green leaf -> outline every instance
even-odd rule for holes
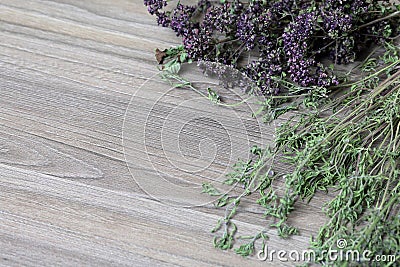
[[[186,53],[182,53],[180,56],[180,61],[181,63],[185,62],[188,57],[188,54]]]
[[[208,98],[211,102],[215,103],[219,103],[220,101],[220,97],[215,91],[210,88],[207,88],[208,94]]]
[[[219,196],[222,194],[210,183],[203,183],[202,186],[203,189],[202,192],[203,193],[209,194],[211,196]]]
[[[168,62],[165,66],[164,71],[169,72],[171,74],[178,74],[180,70],[181,66],[181,64],[175,60],[174,61]]]

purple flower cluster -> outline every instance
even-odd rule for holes
[[[364,0],[347,1],[345,0],[340,1],[328,0],[324,4],[320,9],[320,11],[323,22],[323,27],[330,39],[335,40],[335,45],[328,48],[330,58],[337,64],[346,64],[354,61],[357,47],[355,47],[354,36],[351,36],[351,31],[354,30],[357,20],[363,19],[361,15],[368,10],[368,3]]]
[[[282,26],[281,20],[285,13],[289,12],[292,6],[293,1],[289,1],[278,1],[268,5],[266,1],[251,1],[248,7],[244,9],[236,22],[237,28],[236,37],[244,43],[247,50],[251,50],[255,48],[255,46],[263,46],[268,44],[273,35],[273,30]]]
[[[306,87],[315,86],[328,87],[338,82],[333,74],[322,63],[321,59],[328,56],[336,64],[345,64],[353,61],[359,51],[368,46],[368,40],[381,41],[398,34],[400,21],[399,16],[364,27],[359,27],[364,24],[373,21],[382,16],[382,6],[390,7],[390,1],[350,0],[301,0],[297,1],[283,0],[272,0],[268,1],[260,0],[227,0],[221,1],[199,0],[196,5],[187,5],[180,1],[172,8],[166,11],[167,0],[143,0],[150,14],[157,16],[157,21],[159,25],[173,29],[177,35],[182,37],[183,46],[191,60],[205,60],[233,66],[238,68],[255,82],[263,94],[276,94],[281,88],[280,79]],[[248,64],[241,64],[244,58],[248,60]],[[383,10],[393,10],[388,7]]]
[[[177,34],[177,36],[188,36],[189,33],[191,28],[198,28],[196,24],[195,26],[191,20],[191,18],[196,9],[196,6],[191,6],[180,4],[178,4],[176,8],[172,11],[171,15],[170,24],[171,29],[175,31]]]
[[[277,94],[279,91],[279,83],[275,80],[273,78],[281,75],[283,70],[283,65],[282,56],[277,47],[270,41],[261,52],[260,50],[260,59],[253,61],[246,66],[245,71],[249,78],[256,82],[262,93],[267,95],[272,94]]]
[[[212,60],[210,53],[214,52],[213,51],[213,46],[211,45],[212,39],[210,32],[203,28],[194,28],[188,30],[182,39],[184,47],[188,54],[189,58],[196,60],[200,59],[207,60]]]
[[[163,27],[167,27],[169,26],[171,21],[169,16],[165,13],[167,12],[158,12],[157,15],[157,21],[158,25],[161,25]]]
[[[220,6],[212,6],[207,9],[205,15],[202,26],[209,29],[213,31],[217,31],[220,33],[234,34],[236,30],[236,25],[243,8],[243,4],[239,2],[235,2],[231,3],[230,2],[226,2]]]
[[[364,0],[352,0],[354,1],[350,1],[350,11],[354,16],[358,16],[362,14],[366,14],[369,8],[369,4],[368,1]]]
[[[159,13],[159,10],[163,9],[166,5],[167,7],[167,1],[165,0],[144,0],[144,5],[148,7],[148,12],[153,15]]]
[[[357,16],[363,13],[367,12],[373,1],[367,0],[326,0],[324,1],[320,1],[322,2],[322,6],[326,11],[333,10],[340,8],[341,8],[350,12],[354,15]]]
[[[297,16],[297,18],[290,23],[283,34],[283,46],[287,60],[289,74],[291,79],[302,86],[309,86],[316,85],[322,87],[328,87],[332,85],[336,85],[338,82],[335,76],[328,73],[327,69],[319,62],[316,61],[314,56],[311,54],[312,50],[310,48],[310,41],[317,30],[315,27],[315,22],[318,18],[318,13],[314,11],[303,13]]]
[[[249,6],[244,11],[239,18],[237,22],[237,30],[236,35],[243,43],[247,49],[247,50],[251,50],[255,47],[256,43],[257,33],[257,28],[262,22],[260,19],[263,12],[261,11],[265,10],[265,6],[261,3],[257,2],[251,2]]]
[[[283,45],[289,68],[288,72],[293,81],[303,86],[308,86],[315,83],[315,77],[310,74],[310,68],[315,65],[315,61],[313,57],[309,56],[307,58],[308,52],[308,41],[312,36],[315,30],[314,27],[314,22],[317,18],[316,12],[308,12],[300,15],[289,24],[283,35]]]
[[[329,37],[334,38],[338,37],[341,34],[349,32],[353,27],[353,23],[352,18],[350,15],[345,13],[343,7],[337,7],[339,8],[329,10],[329,13],[327,13],[322,10],[322,16],[324,20],[324,27],[327,31]]]

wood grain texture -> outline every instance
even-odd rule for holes
[[[199,183],[205,179],[218,180],[228,171],[233,159],[229,158],[251,142],[270,142],[273,137],[273,126],[258,127],[250,120],[245,119],[246,110],[238,110],[234,118],[228,109],[213,107],[197,99],[193,92],[180,90],[170,91],[157,79],[143,90],[143,84],[157,72],[154,57],[154,48],[163,48],[178,44],[179,40],[171,31],[158,27],[140,0],[53,0],[0,0],[0,243],[0,266],[283,266],[292,264],[283,262],[259,262],[256,258],[244,259],[232,253],[213,249],[211,229],[224,212],[207,205],[193,208],[165,205],[166,200],[177,201],[197,200],[206,197],[192,190],[175,196],[162,190],[156,192],[163,201],[156,201],[143,191],[146,181],[153,189],[158,182],[157,174],[168,174],[173,183]],[[302,212],[294,212],[291,222],[300,228],[301,235],[283,241],[271,230],[269,245],[271,249],[306,249],[310,237],[325,220],[320,206],[331,196],[319,195],[309,204],[299,203]],[[269,222],[262,217],[262,209],[246,201],[235,220],[243,233],[254,233],[264,228]],[[246,132],[240,132],[239,122],[244,125]],[[172,138],[179,129],[179,139]],[[209,140],[213,145],[209,147],[203,139]],[[210,167],[196,170],[210,162]],[[205,79],[200,75],[196,75],[197,80]]]

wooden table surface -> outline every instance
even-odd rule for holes
[[[224,212],[209,204],[201,205],[212,199],[200,193],[201,189],[193,185],[204,181],[221,179],[242,151],[247,151],[251,142],[272,141],[274,125],[255,125],[246,117],[249,113],[213,105],[189,90],[172,90],[153,76],[157,71],[153,50],[179,44],[179,40],[170,30],[157,27],[154,17],[149,16],[141,0],[0,0],[0,266],[277,266],[294,264],[279,261],[263,262],[254,257],[244,259],[230,251],[221,251],[213,247],[211,230]],[[280,239],[274,231],[270,231],[269,249],[307,249],[311,236],[325,220],[321,207],[327,196],[320,195],[309,204],[299,203],[300,210],[293,213],[291,221],[302,233],[287,240]],[[266,227],[269,223],[262,215],[262,209],[249,203],[244,204],[235,220],[243,234],[252,234]],[[247,121],[250,126],[243,128]]]

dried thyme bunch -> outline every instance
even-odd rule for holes
[[[344,0],[339,1],[333,0],[318,1],[304,0],[299,1],[227,0],[216,1],[202,0],[193,5],[182,3],[185,1],[143,0],[149,12],[157,17],[158,24],[173,29],[182,39],[183,48],[190,60],[203,60],[222,63],[239,69],[253,80],[264,94],[276,94],[286,88],[281,80],[289,81],[306,88],[303,90],[311,90],[306,87],[326,87],[338,84],[338,79],[332,70],[321,59],[328,57],[336,64],[353,62],[357,55],[372,42],[381,43],[399,34],[400,11],[389,1],[358,0],[354,1]]]

